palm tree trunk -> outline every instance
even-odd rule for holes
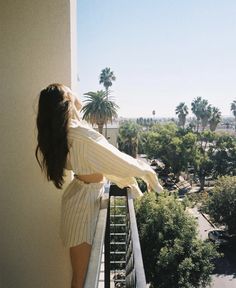
[[[200,183],[200,187],[199,191],[204,191],[205,183],[205,176],[201,176],[199,179]]]
[[[105,124],[105,137],[107,140],[107,121]],[[108,87],[106,87],[106,97],[108,101]]]
[[[101,123],[97,124],[98,126],[98,130],[100,134],[103,134],[103,124],[99,124]]]
[[[198,118],[197,120],[197,131],[196,131],[198,134],[199,130],[199,123],[200,125]]]

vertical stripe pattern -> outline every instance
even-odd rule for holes
[[[108,179],[122,188],[126,186],[130,187],[131,194],[134,198],[142,195],[137,183],[135,177],[140,177],[145,181],[149,183],[155,191],[160,192],[162,188],[158,181],[156,174],[149,165],[133,158],[128,155],[121,152],[107,141],[102,135],[87,125],[77,119],[71,119],[70,126],[68,132],[68,139],[71,146],[67,157],[68,169],[72,169],[75,174],[80,175],[86,175],[94,173],[101,173]],[[70,247],[86,242],[92,244],[96,227],[97,219],[100,207],[100,199],[103,193],[104,186],[103,183],[94,183],[86,184],[81,181],[74,179],[65,190],[62,199],[61,222],[61,236],[65,246]]]
[[[102,195],[104,191],[104,183],[94,183],[86,184],[81,181],[77,179],[74,179],[63,193],[61,206],[61,236],[63,243],[66,247],[72,247],[80,244],[86,242],[92,245],[94,235],[96,227],[97,220],[100,207],[100,200]]]
[[[78,174],[84,174],[101,173],[108,179],[122,188],[128,185],[131,189],[131,195],[135,198],[143,195],[140,190],[136,181],[135,177],[140,177],[152,187],[154,191],[161,192],[162,188],[159,182],[156,174],[150,166],[144,162],[136,159],[120,151],[106,140],[106,138],[91,128],[85,126],[81,123],[77,122],[77,126],[70,127],[68,136],[72,142],[68,160],[71,164],[75,173]]]

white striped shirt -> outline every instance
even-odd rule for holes
[[[68,133],[68,139],[70,146],[68,157],[68,161],[71,165],[74,173],[82,175],[86,174],[99,173],[103,174],[106,178],[121,188],[129,186],[131,190],[131,195],[135,198],[142,195],[142,193],[139,188],[135,177],[141,178],[152,187],[154,191],[158,192],[162,191],[162,187],[159,183],[156,174],[150,166],[144,162],[136,159],[126,154],[121,152],[107,141],[105,137],[83,122],[76,119],[71,121]]]

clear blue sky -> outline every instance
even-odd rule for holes
[[[201,96],[220,109],[223,115],[231,115],[230,108],[230,103],[236,99],[236,0],[113,0],[78,0],[78,64],[80,81],[79,86],[79,93],[82,98],[82,94],[89,91],[96,91],[104,88],[99,83],[99,74],[103,68],[110,67],[114,72],[117,78],[112,87],[113,94],[119,107],[119,116],[130,117],[151,117],[151,113],[154,108],[157,116],[175,116],[175,106],[184,101],[189,107],[192,100],[198,96]]]

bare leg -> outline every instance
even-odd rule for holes
[[[72,268],[73,274],[71,286],[71,288],[83,288],[84,286],[85,278],[87,270],[92,246],[86,242],[83,243],[77,246],[73,247],[70,248],[70,255]]]

